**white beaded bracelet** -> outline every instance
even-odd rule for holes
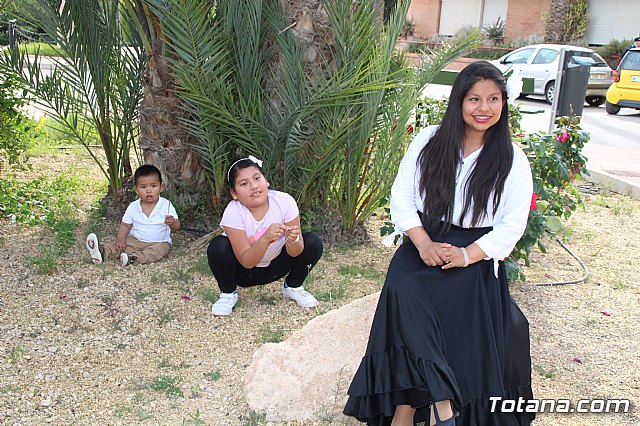
[[[464,247],[460,247],[461,250],[464,258],[464,263],[463,267],[467,267],[469,264],[469,259],[468,254],[465,248]]]

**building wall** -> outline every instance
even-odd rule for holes
[[[544,36],[544,12],[549,9],[550,0],[509,0],[506,19],[506,39],[526,38],[535,35]],[[416,28],[414,34],[417,39],[431,40],[435,36],[442,33],[440,16],[441,12],[445,12],[442,7],[442,2],[452,0],[412,0],[408,13],[408,18],[413,20]],[[469,3],[473,3],[476,7],[461,8],[462,14],[466,16],[467,21],[471,18],[478,26],[479,20],[478,14],[482,0],[463,0]]]
[[[412,19],[416,27],[414,33],[415,37],[426,40],[430,40],[439,33],[439,19],[441,7],[441,0],[412,0],[408,13],[408,19]]]
[[[528,0],[509,0],[506,24],[506,41],[510,40],[528,38],[532,36],[544,36],[545,32],[545,15],[550,7],[550,0],[540,0],[536,1]]]
[[[482,21],[481,17],[482,11],[482,2],[477,0],[442,0],[440,23],[439,33],[453,36],[460,28],[478,27],[482,25]]]
[[[485,9],[488,2],[493,2],[502,7],[503,0],[412,0],[407,17],[413,20],[416,28],[414,34],[417,39],[432,40],[439,34],[456,32],[451,27],[443,31],[443,22],[445,27],[452,22],[458,22],[463,26],[469,23],[478,21],[478,14],[484,1]],[[590,25],[585,35],[588,44],[607,44],[612,38],[623,39],[631,39],[640,35],[640,0],[590,0],[589,9],[590,15]],[[551,0],[507,0],[506,31],[505,41],[520,39],[527,39],[533,36],[544,37],[546,12],[550,9]],[[445,6],[459,5],[459,16],[451,16],[440,18],[441,14],[451,13],[451,7]],[[487,25],[493,23],[493,16],[490,23],[485,22],[481,25]]]
[[[589,44],[607,44],[611,39],[624,40],[630,40],[640,35],[640,11],[638,0],[619,0],[615,1],[607,0],[590,0],[588,11],[590,18],[589,28],[584,36]]]

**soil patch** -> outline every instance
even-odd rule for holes
[[[83,224],[76,230],[76,243],[58,262],[55,272],[39,276],[34,266],[40,249],[54,240],[49,230],[39,227],[25,227],[3,219],[0,228],[0,424],[110,424],[123,425],[156,424],[259,425],[268,423],[248,409],[243,392],[243,377],[254,351],[265,342],[283,340],[314,317],[380,289],[393,251],[379,244],[380,218],[367,222],[368,241],[359,245],[335,244],[330,246],[305,285],[322,301],[316,310],[306,310],[280,297],[280,283],[240,291],[240,303],[229,318],[212,318],[211,303],[217,299],[218,289],[209,271],[203,251],[189,249],[196,237],[187,232],[177,232],[175,245],[167,259],[153,265],[122,268],[116,262],[93,266],[83,245],[88,228]],[[622,195],[603,192],[586,196],[585,209],[577,211],[567,225],[566,243],[584,262],[591,272],[588,280],[582,284],[543,287],[526,284],[514,284],[511,291],[530,321],[534,392],[537,398],[570,400],[620,398],[630,399],[634,406],[629,414],[540,414],[535,425],[638,425],[640,416],[635,406],[640,399],[638,344],[640,340],[640,273],[636,261],[640,246],[640,203]],[[530,282],[562,281],[582,276],[581,266],[552,240],[548,240],[548,254],[535,253],[532,266],[526,272]],[[97,227],[99,237],[114,239],[118,222],[103,220]],[[278,426],[340,425],[325,419],[300,423],[269,423]]]

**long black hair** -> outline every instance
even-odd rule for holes
[[[505,76],[496,67],[485,61],[478,61],[470,64],[460,72],[453,84],[447,109],[440,126],[421,152],[417,161],[421,173],[419,188],[424,197],[423,222],[426,227],[441,232],[447,232],[453,221],[453,208],[456,185],[456,175],[458,166],[461,162],[464,147],[465,127],[462,110],[463,100],[470,88],[480,80],[493,80],[502,92],[502,111],[498,122],[485,131],[483,149],[477,158],[476,164],[464,188],[464,203],[459,221],[461,224],[466,215],[471,212],[471,226],[476,226],[486,216],[490,206],[490,197],[493,192],[493,215],[498,208],[505,182],[513,163],[513,148],[509,126]]]

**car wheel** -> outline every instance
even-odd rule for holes
[[[616,115],[620,110],[620,106],[613,104],[612,104],[607,101],[605,104],[605,108],[607,113],[609,114]]]
[[[548,83],[545,89],[545,99],[548,104],[552,104],[554,99],[555,93],[555,81],[552,81]]]
[[[585,99],[587,103],[587,104],[592,107],[597,107],[601,105],[605,102],[605,97],[599,96],[589,96]]]

